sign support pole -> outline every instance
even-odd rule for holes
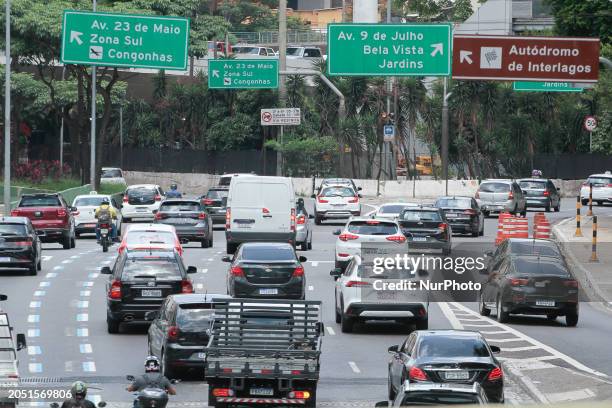
[[[92,190],[96,188],[95,179],[96,181],[96,176],[95,172],[96,166],[96,100],[97,96],[96,81],[96,67],[94,64],[92,67],[91,85],[92,89],[91,94],[91,125],[90,154],[90,184]],[[97,10],[97,0],[93,0],[93,11],[96,12]]]
[[[11,157],[11,142],[10,138],[11,134],[11,74],[10,61],[11,57],[10,50],[11,46],[10,42],[11,38],[10,28],[11,0],[6,0],[5,5],[5,94],[4,117],[4,216],[10,215],[10,197],[11,169],[10,165]]]
[[[592,153],[592,131],[589,131],[589,152]]]
[[[448,195],[448,174],[449,160],[448,156],[449,144],[449,133],[448,124],[449,126],[448,98],[451,94],[447,94],[447,77],[444,77],[443,86],[443,95],[442,118],[442,135],[441,142],[442,176],[445,181],[445,195]]]

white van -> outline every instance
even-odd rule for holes
[[[256,176],[247,175],[232,178],[227,201],[226,224],[226,232],[227,254],[233,254],[239,245],[244,242],[288,242],[295,245],[296,225],[296,200],[292,180],[284,177]]]

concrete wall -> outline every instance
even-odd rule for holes
[[[376,197],[379,191],[381,197],[390,199],[429,198],[445,195],[445,185],[444,181],[428,180],[405,181],[381,181],[379,187],[376,180],[355,180],[356,185],[362,188],[361,194],[365,197]],[[216,185],[219,177],[218,175],[183,173],[155,173],[128,171],[123,171],[128,184],[158,184],[167,190],[172,182],[177,183],[181,192],[191,195],[202,195],[211,187]],[[449,195],[462,195],[473,196],[478,186],[478,180],[449,180],[448,185]],[[578,195],[582,180],[553,180],[556,186],[561,188],[561,192],[564,197],[574,197]],[[294,178],[293,181],[296,194],[303,196],[308,196],[312,194],[312,178]],[[316,179],[315,186],[320,185],[321,179]]]

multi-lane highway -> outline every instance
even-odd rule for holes
[[[144,358],[147,354],[146,327],[126,327],[118,335],[109,335],[106,330],[105,276],[99,274],[101,266],[111,265],[114,259],[115,248],[104,254],[93,238],[84,238],[77,241],[76,249],[66,250],[55,244],[44,244],[43,271],[34,276],[1,272],[0,292],[8,295],[10,299],[1,306],[9,312],[16,331],[27,333],[28,349],[20,352],[20,372],[26,382],[61,383],[67,386],[76,379],[83,379],[98,388],[89,392],[97,397],[116,403],[111,406],[131,406],[132,395],[125,390],[125,374],[142,374]],[[612,318],[593,304],[581,303],[579,327],[567,328],[561,318],[554,322],[541,318],[512,318],[508,324],[501,324],[478,315],[473,297],[455,299],[438,294],[439,301],[430,305],[430,329],[459,328],[482,331],[490,342],[502,347],[502,356],[514,373],[534,365],[545,364],[547,368],[564,367],[591,376],[612,375],[612,354],[597,351],[607,349],[612,335]],[[306,256],[307,299],[323,300],[326,335],[324,339],[321,375],[318,397],[321,406],[342,402],[348,405],[372,406],[373,402],[385,399],[387,390],[387,347],[402,341],[408,333],[403,327],[390,324],[358,325],[354,333],[344,335],[334,320],[333,297],[333,280],[328,273],[333,268],[335,236],[331,233],[342,223],[327,223],[314,229],[313,250],[299,253]],[[225,254],[224,232],[216,229],[213,248],[203,249],[194,243],[185,246],[185,264],[197,266],[198,272],[193,278],[196,292],[225,293],[226,264],[220,260]],[[488,249],[492,249],[497,225],[497,219],[486,219],[485,236],[479,238],[455,237],[453,256],[481,256]],[[172,406],[205,406],[207,395],[206,384],[194,377],[177,384],[178,395],[171,398]],[[511,403],[529,402],[530,398],[519,385],[507,377],[506,400]],[[548,213],[552,221],[572,216],[575,212],[573,200],[563,200],[561,213]],[[484,275],[473,276],[466,274],[458,279],[480,281],[485,279]],[[612,208],[598,208],[598,213],[612,213]],[[434,274],[433,279],[445,278]]]

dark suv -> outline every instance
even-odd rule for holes
[[[45,194],[31,194],[23,195],[19,203],[15,209],[11,211],[11,216],[26,217],[30,219],[39,236],[41,241],[45,243],[54,242],[62,244],[64,249],[75,248],[75,222],[72,212],[77,210],[67,204],[60,193]]]
[[[31,276],[36,274],[42,267],[42,249],[40,240],[29,219],[25,217],[2,217],[0,220],[0,267],[21,268],[27,268]]]
[[[160,205],[159,209],[155,213],[155,217],[154,222],[160,224],[171,225],[175,227],[178,238],[183,242],[200,242],[202,248],[207,248],[213,246],[213,232],[212,223],[208,213],[198,200],[176,199],[165,199]]]
[[[178,370],[197,370],[203,373],[205,366],[204,359],[205,355],[204,350],[208,345],[209,335],[208,329],[212,327],[214,311],[213,304],[213,299],[231,299],[229,295],[211,294],[183,294],[167,296],[159,311],[149,312],[144,316],[148,320],[153,320],[148,332],[148,346],[149,354],[157,356],[161,361],[163,374],[169,378],[175,377]]]
[[[118,333],[120,322],[130,322],[145,321],[146,312],[158,310],[160,306],[168,295],[183,293],[193,293],[193,285],[187,274],[198,272],[196,268],[192,266],[186,268],[180,255],[174,251],[168,250],[126,250],[119,255],[112,269],[108,267],[103,267],[100,273],[110,275],[106,287],[107,291],[107,324],[109,333]]]
[[[226,210],[227,199],[229,192],[228,187],[215,187],[209,189],[207,193],[201,197],[201,201],[204,206],[210,215],[214,224],[225,224]]]

